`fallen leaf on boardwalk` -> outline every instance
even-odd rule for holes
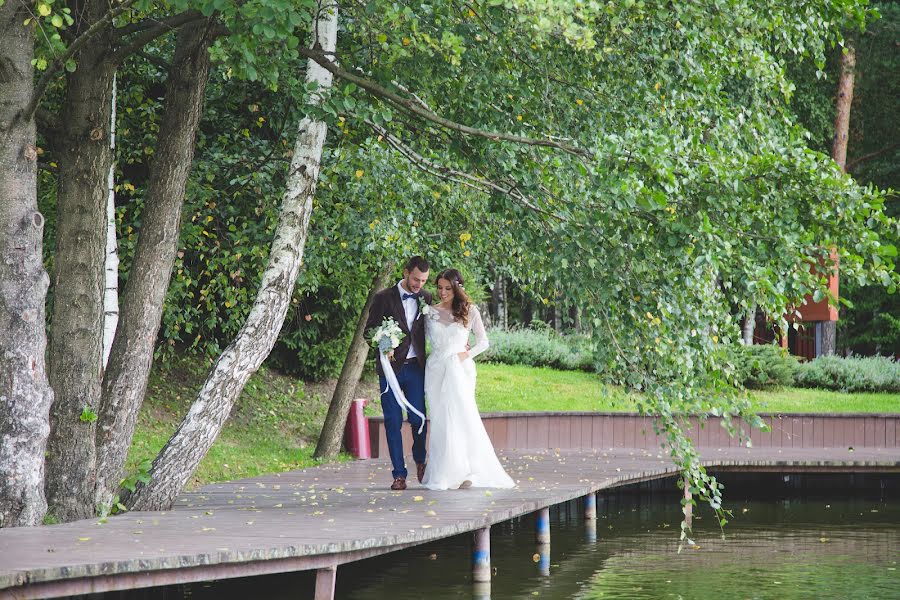
[[[488,490],[484,492],[485,496],[492,496],[492,492],[489,490]]]
[[[437,501],[435,500],[431,500],[426,504],[430,506],[431,506],[437,503]]]
[[[283,504],[281,503],[279,503],[273,506],[276,508],[282,508],[283,506]]]
[[[253,521],[247,521],[246,523],[247,525],[251,525],[255,522]]]
[[[216,530],[215,528],[205,527],[200,531],[206,532],[210,531],[214,531]]]
[[[420,502],[420,501],[424,500],[423,496],[414,496],[413,499],[414,502]]]
[[[823,543],[826,543],[830,541],[829,538],[823,537],[821,537],[819,541]]]
[[[92,538],[88,537],[82,537],[78,538],[78,541],[88,541]]]
[[[372,513],[375,511],[372,509],[367,509],[366,512],[368,513]]]
[[[425,525],[420,526],[424,529],[430,528],[433,526],[425,524]]]
[[[436,516],[436,512],[432,510],[429,510],[425,512],[426,516]]]
[[[314,516],[320,515],[324,514],[324,511],[316,511],[311,514]]]

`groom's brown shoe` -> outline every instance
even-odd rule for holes
[[[406,479],[403,477],[396,477],[394,481],[390,487],[391,490],[398,491],[406,490],[407,488]]]
[[[417,478],[419,483],[421,483],[423,479],[426,468],[426,463],[417,463]]]

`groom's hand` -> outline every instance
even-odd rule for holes
[[[469,358],[469,354],[468,351],[464,351],[457,354],[461,362]]]
[[[391,351],[387,352],[387,356],[390,361],[393,361],[394,359],[394,352],[393,350],[389,350]]]

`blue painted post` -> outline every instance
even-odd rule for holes
[[[550,543],[539,543],[537,547],[538,559],[538,568],[541,576],[550,577]]]
[[[473,557],[473,581],[477,583],[486,582],[490,582],[491,578],[490,551],[490,526],[474,531]]]
[[[536,521],[536,540],[538,544],[550,544],[550,524],[549,507],[544,507],[537,512]]]
[[[596,520],[597,516],[596,501],[596,497],[594,493],[589,493],[584,497],[585,515],[585,520]]]

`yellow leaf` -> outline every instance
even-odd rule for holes
[[[412,41],[408,38],[404,37],[402,41],[403,46],[408,46],[411,42]]]
[[[364,171],[360,169],[358,170],[356,170],[355,175],[357,178],[361,178],[364,174]]]
[[[581,99],[576,99],[576,104],[580,106],[583,105],[583,100]]]
[[[540,561],[540,555],[536,553],[532,556],[533,563],[534,562],[536,563]]]
[[[92,538],[88,537],[82,537],[78,538],[78,541],[88,541]]]
[[[516,121],[522,121],[523,119],[522,115],[517,115],[516,119],[518,120]]]
[[[51,13],[51,9],[50,6],[45,3],[42,3],[38,5],[38,12],[40,16],[47,16]]]
[[[418,502],[422,501],[424,499],[423,496],[420,496],[418,495],[413,497],[413,501]]]

